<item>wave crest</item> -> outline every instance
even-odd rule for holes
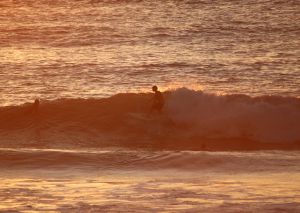
[[[277,96],[263,96],[254,98],[246,95],[223,95],[209,94],[197,91],[193,91],[183,88],[175,91],[169,100],[168,107],[168,113],[176,123],[180,123],[189,126],[192,130],[198,134],[203,136],[227,138],[246,138],[263,142],[294,142],[300,140],[300,100],[296,98],[283,97]]]
[[[271,148],[291,145],[296,143],[299,149],[300,133],[300,99],[288,97],[272,96],[251,97],[244,95],[219,95],[181,88],[173,91],[168,91],[163,94],[166,100],[164,111],[161,115],[152,114],[148,115],[151,104],[152,94],[141,93],[137,94],[128,93],[124,94],[118,94],[109,98],[99,99],[63,99],[52,101],[42,101],[38,112],[33,112],[31,103],[18,106],[4,107],[0,108],[0,136],[3,146],[25,146],[29,144],[46,146],[50,147],[55,145],[64,146],[96,146],[159,147],[181,149],[207,149],[222,149],[226,148],[252,149],[266,147]]]

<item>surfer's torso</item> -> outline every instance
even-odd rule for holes
[[[164,101],[162,93],[160,91],[156,91],[154,97],[152,108],[153,109],[159,111],[161,111],[164,105]]]

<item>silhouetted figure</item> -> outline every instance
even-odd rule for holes
[[[164,99],[162,93],[158,90],[157,86],[153,86],[152,89],[152,90],[155,94],[153,99],[153,103],[151,108],[151,112],[152,111],[162,112],[161,111],[164,105]]]
[[[35,99],[33,106],[33,113],[37,114],[39,110],[39,107],[40,103],[39,99]]]
[[[32,113],[33,122],[35,133],[35,141],[39,143],[41,140],[40,122],[39,107],[40,109],[40,101],[39,99],[35,99],[34,103],[33,103],[31,111]]]

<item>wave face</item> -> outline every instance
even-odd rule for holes
[[[300,99],[275,96],[252,97],[244,95],[219,95],[181,88],[176,90],[165,92],[164,96],[167,101],[162,114],[149,114],[152,95],[143,93],[137,94],[129,93],[116,95],[109,98],[97,99],[61,99],[53,101],[42,101],[38,110],[33,110],[32,105],[28,104],[0,108],[0,136],[2,146],[9,147],[39,146],[54,147],[84,146],[93,147],[118,146],[133,148],[147,147],[154,148],[195,149],[237,149],[282,148],[290,147],[299,148],[300,134]]]

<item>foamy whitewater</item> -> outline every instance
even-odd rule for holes
[[[298,1],[269,1],[257,0],[243,1],[173,0],[163,1],[141,0],[29,0],[25,1],[5,0],[0,3],[0,212],[247,212],[300,212],[300,126],[299,7]],[[165,105],[161,113],[150,113],[153,95],[150,89],[155,83],[163,93]],[[40,98],[40,104],[37,108],[33,103],[36,98]]]

